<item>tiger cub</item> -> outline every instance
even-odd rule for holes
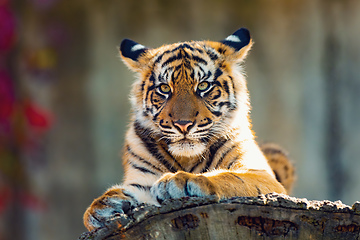
[[[248,29],[241,28],[221,42],[205,41],[182,42],[151,49],[128,39],[123,40],[120,47],[121,58],[129,68],[139,74],[131,93],[132,121],[126,135],[123,158],[125,173],[123,183],[112,187],[94,201],[84,214],[84,224],[90,230],[103,226],[105,221],[116,214],[125,213],[134,206],[140,203],[159,205],[166,199],[189,197],[215,196],[219,199],[237,196],[255,196],[272,192],[285,193],[291,188],[293,167],[281,150],[273,146],[265,146],[263,152],[255,141],[249,118],[250,105],[247,87],[241,64],[252,46],[252,42]],[[276,178],[285,182],[287,190]],[[277,168],[272,170],[269,163]],[[264,152],[271,161],[267,161]]]

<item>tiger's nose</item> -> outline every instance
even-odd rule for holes
[[[192,121],[184,120],[178,120],[174,122],[174,126],[180,130],[180,132],[185,133],[189,131],[194,124]]]

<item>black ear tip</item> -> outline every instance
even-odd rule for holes
[[[127,45],[129,41],[132,41],[129,39],[123,39],[120,44],[120,51],[123,51],[125,46]]]
[[[137,44],[135,41],[128,39],[123,39],[120,45],[120,50],[122,53],[128,51],[126,50],[131,50],[131,48]]]
[[[237,30],[233,35],[235,35],[239,36],[243,39],[248,39],[250,40],[251,38],[249,30],[246,28],[241,28]]]
[[[251,38],[249,30],[245,28],[240,28],[221,42],[224,43],[224,44],[234,48],[237,50],[239,50],[250,43]]]
[[[137,58],[148,48],[146,48],[142,45],[132,40],[128,39],[125,39],[121,42],[120,47],[120,51],[123,56],[131,59],[135,61],[137,60]]]

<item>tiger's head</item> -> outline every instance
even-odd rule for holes
[[[245,138],[252,137],[248,116],[249,108],[249,101],[245,78],[242,72],[241,64],[251,47],[252,42],[248,29],[241,28],[221,42],[205,41],[196,41],[177,43],[153,49],[144,46],[128,39],[123,40],[120,47],[120,53],[123,60],[128,67],[139,74],[137,80],[134,84],[131,96],[131,100],[134,113],[134,120],[147,129],[161,141],[165,142],[170,153],[175,156],[190,157],[200,155],[207,149],[210,144],[223,137],[236,137]]]

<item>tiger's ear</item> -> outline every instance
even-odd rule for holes
[[[221,42],[222,43],[234,49],[235,51],[235,56],[232,57],[234,57],[238,60],[242,61],[246,56],[249,51],[250,50],[253,43],[249,32],[246,28],[240,28]]]
[[[144,56],[149,49],[142,45],[132,40],[128,39],[125,39],[121,42],[120,47],[120,51],[121,57],[124,62],[131,70],[136,71],[141,71],[146,65],[147,61],[143,60]]]

